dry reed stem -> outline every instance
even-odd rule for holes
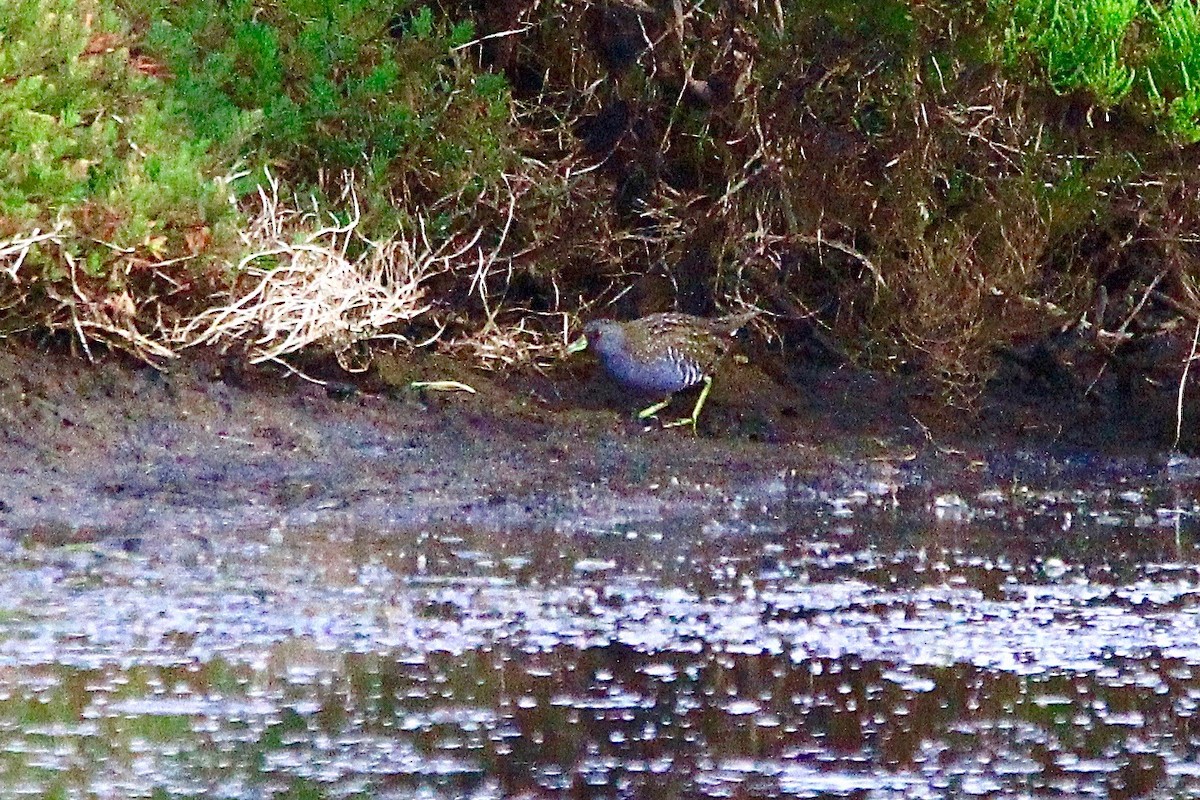
[[[1182,434],[1184,414],[1184,403],[1187,381],[1191,365],[1195,359],[1200,338],[1200,320],[1198,320],[1192,337],[1190,353],[1185,361],[1178,386],[1176,400],[1176,418],[1175,433],[1171,449],[1177,450]]]

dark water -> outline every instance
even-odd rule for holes
[[[962,482],[958,490],[877,482],[834,496],[800,485],[731,493],[720,514],[680,512],[652,523],[615,522],[582,532],[571,524],[498,532],[474,529],[388,530],[336,513],[303,528],[199,529],[193,536],[64,544],[27,531],[4,539],[0,577],[0,795],[7,797],[655,797],[1200,797],[1200,568],[1195,477],[1165,469],[1022,481],[999,468]]]

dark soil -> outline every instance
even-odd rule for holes
[[[212,353],[196,353],[159,371],[111,354],[94,364],[66,353],[10,342],[0,353],[0,531],[21,532],[63,543],[165,530],[203,533],[207,526],[299,525],[347,514],[389,530],[447,522],[490,528],[537,525],[571,528],[684,513],[700,515],[734,497],[785,492],[817,497],[880,481],[895,489],[920,484],[929,474],[953,475],[1024,449],[1049,454],[1081,451],[1154,457],[1168,448],[1173,430],[1174,392],[1164,386],[1156,402],[1088,398],[1073,387],[1046,387],[1035,369],[1020,360],[975,416],[948,407],[919,385],[846,367],[798,367],[756,356],[763,368],[734,364],[717,381],[696,437],[687,428],[661,429],[632,420],[643,399],[629,396],[583,357],[542,373],[484,374],[438,356],[385,356],[365,375],[351,376],[317,360],[304,365],[305,373],[328,382],[319,386],[277,367],[249,368]],[[470,384],[477,394],[413,390],[410,381],[450,379]],[[693,397],[683,395],[669,411],[687,412]]]

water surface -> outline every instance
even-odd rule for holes
[[[0,781],[5,796],[112,797],[846,797],[1189,796],[1200,794],[1200,617],[1195,478],[1187,461],[1159,469],[1018,470],[999,461],[962,479],[875,480],[827,489],[784,475],[752,482],[725,497],[646,513],[563,517],[501,530],[472,524],[407,527],[329,507],[309,515],[238,527],[228,514],[176,536],[61,537],[31,528],[8,536],[0,553]]]

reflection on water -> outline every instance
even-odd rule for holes
[[[1125,482],[1110,487],[1039,492],[1012,485],[964,493],[901,492],[885,486],[811,503],[733,498],[724,519],[678,517],[655,526],[618,525],[584,534],[522,529],[503,536],[472,530],[380,531],[337,517],[311,530],[227,531],[169,542],[126,540],[72,546],[28,536],[3,548],[0,581],[0,781],[4,796],[113,797],[708,797],[1185,796],[1199,792],[1200,592],[1191,488]]]

